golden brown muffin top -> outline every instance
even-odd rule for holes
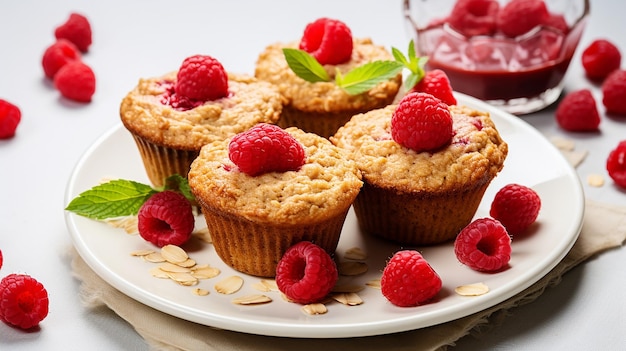
[[[179,110],[161,102],[164,95],[176,80],[176,71],[160,77],[140,79],[136,87],[125,96],[120,107],[120,115],[123,123],[128,130],[156,144],[184,150],[199,150],[203,145],[216,140],[221,140],[246,130],[260,122],[275,123],[282,113],[283,99],[274,86],[248,75],[228,73],[229,96],[223,98],[206,102],[199,106],[186,110]]]
[[[188,176],[190,185],[194,194],[201,205],[258,222],[275,224],[306,224],[317,223],[346,211],[357,195],[362,185],[356,163],[348,159],[346,153],[323,138],[311,133],[306,133],[299,129],[293,127],[284,129],[303,145],[307,161],[299,170],[283,172],[271,172],[256,176],[250,176],[238,170],[237,166],[231,162],[228,156],[228,146],[231,138],[211,143],[203,147],[198,158],[193,163]]]
[[[283,53],[282,48],[298,48],[299,40],[287,43],[275,43],[268,46],[258,57],[255,70],[255,76],[260,79],[275,84],[287,100],[287,104],[298,110],[309,112],[364,111],[382,106],[381,103],[386,102],[390,96],[395,96],[401,85],[401,74],[390,80],[380,83],[369,91],[356,95],[350,95],[336,85],[334,80],[338,69],[343,75],[354,68],[369,62],[380,60],[389,60],[393,59],[389,51],[382,46],[373,44],[371,38],[355,38],[351,60],[345,63],[337,65],[323,65],[331,79],[331,82],[318,82],[312,83],[299,78],[289,67]]]
[[[450,106],[454,135],[450,144],[434,152],[418,152],[402,146],[392,139],[390,128],[392,115],[397,105],[390,105],[385,108],[375,110],[362,114],[356,115],[331,138],[332,143],[350,152],[350,157],[356,161],[365,181],[371,184],[384,188],[392,188],[402,192],[440,192],[451,191],[483,182],[495,177],[502,167],[508,151],[508,146],[502,139],[488,113],[474,110],[463,106]]]

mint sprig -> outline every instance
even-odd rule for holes
[[[195,201],[187,181],[185,178],[179,175],[174,175],[167,178],[163,187],[156,189],[148,185],[138,182],[130,180],[118,179],[103,183],[81,193],[69,203],[65,209],[66,210],[91,219],[100,220],[124,216],[135,215],[138,213],[142,205],[153,195],[160,191],[171,190],[179,191],[191,202]]]
[[[289,66],[296,75],[309,82],[327,82],[331,80],[328,74],[322,65],[312,56],[303,50],[288,48],[284,48],[283,53]]]
[[[425,65],[428,60],[428,56],[417,57],[416,51],[414,45],[414,41],[410,40],[408,48],[408,58],[398,49],[392,46],[392,53],[396,61],[401,63],[404,67],[409,70],[409,73],[406,77],[403,84],[405,90],[408,91],[412,89],[425,75]]]

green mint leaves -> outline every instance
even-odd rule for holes
[[[106,183],[100,184],[80,194],[69,203],[65,210],[69,211],[88,218],[99,220],[123,216],[136,215],[141,207],[149,197],[160,191],[169,190],[175,190],[181,192],[190,202],[194,199],[186,179],[178,175],[174,175],[167,178],[163,187],[158,189],[155,189],[148,185],[133,181],[120,179],[110,181]]]
[[[382,60],[370,62],[354,68],[343,75],[337,70],[335,78],[335,83],[342,89],[351,95],[358,95],[371,89],[378,84],[394,77],[404,69],[408,69],[410,73],[404,81],[405,90],[409,90],[415,86],[425,75],[424,66],[428,57],[417,57],[415,51],[413,40],[409,42],[408,57],[403,54],[400,50],[392,47],[392,53],[395,60]],[[290,48],[284,48],[283,53],[288,65],[297,76],[309,82],[330,82],[331,78],[321,64],[310,54],[302,50]]]

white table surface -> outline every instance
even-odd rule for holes
[[[64,193],[70,174],[81,155],[102,134],[119,123],[118,107],[121,99],[136,83],[138,78],[158,75],[177,68],[186,56],[202,53],[215,56],[232,72],[252,73],[257,54],[270,42],[298,39],[306,23],[323,16],[338,18],[348,23],[356,36],[367,36],[388,47],[406,48],[408,36],[401,12],[401,1],[364,0],[342,1],[197,1],[40,1],[25,0],[0,2],[0,97],[19,105],[23,115],[15,138],[0,141],[0,247],[5,257],[0,277],[15,272],[28,273],[44,283],[50,295],[50,312],[37,332],[25,333],[0,322],[0,350],[147,350],[148,346],[128,324],[106,309],[88,310],[79,301],[79,283],[72,276],[67,255],[71,242],[64,220]],[[535,302],[513,310],[503,323],[480,341],[467,336],[458,342],[457,350],[490,349],[616,350],[626,345],[626,307],[622,295],[626,290],[625,249],[616,249],[602,254],[568,273],[559,285],[549,289]],[[44,77],[40,62],[44,50],[54,42],[53,29],[65,20],[73,10],[89,17],[93,31],[93,44],[83,60],[94,69],[97,79],[97,89],[91,104],[77,104],[64,100]],[[578,150],[587,150],[590,154],[578,169],[587,198],[626,206],[626,191],[617,189],[608,177],[604,165],[608,152],[626,137],[626,119],[607,118],[600,103],[602,117],[601,132],[590,134],[566,133],[559,129],[554,120],[554,107],[522,118],[548,136],[559,135],[575,140]],[[626,2],[592,1],[592,12],[581,46],[601,37],[610,39],[626,53],[625,21]],[[600,102],[600,90],[583,77],[579,48],[566,77],[566,91],[589,87]],[[591,173],[603,174],[607,182],[602,188],[587,186],[585,179]]]

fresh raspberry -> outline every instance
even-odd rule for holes
[[[3,262],[3,257],[1,249],[0,251],[0,269],[2,268]]]
[[[17,127],[21,120],[21,112],[19,108],[13,104],[5,100],[0,99],[0,139],[7,139],[13,137],[15,134]]]
[[[550,27],[555,28],[565,35],[569,33],[570,29],[568,24],[565,18],[562,14],[550,13],[549,16],[548,20],[544,23],[542,23],[548,27]]]
[[[490,208],[490,216],[496,219],[505,227],[509,234],[516,235],[523,233],[530,225],[536,221],[541,207],[541,200],[538,194],[531,188],[518,184],[512,183],[501,188],[496,194]]]
[[[454,246],[455,255],[460,262],[477,271],[491,272],[496,271],[506,266],[510,260],[511,250],[511,239],[505,227],[497,220],[490,218],[481,218],[473,221],[461,230],[455,239]]]
[[[92,97],[95,92],[96,79],[93,70],[87,65],[80,61],[72,61],[61,67],[54,78],[54,85],[65,98],[79,102],[90,102]]]
[[[453,124],[448,105],[430,94],[418,92],[412,92],[404,96],[398,104],[391,118],[391,130],[392,138],[398,143],[406,147],[414,150],[418,152],[434,150],[450,142],[453,134]]]
[[[384,268],[380,283],[382,295],[393,304],[400,307],[411,307],[423,304],[434,298],[441,289],[442,285],[441,278],[419,252],[412,250],[403,250],[395,253]]]
[[[275,125],[264,123],[260,123],[245,132],[239,133],[233,137],[229,144],[229,158],[243,172],[251,176],[255,176],[270,172],[283,172],[297,170],[305,163],[305,151],[303,146],[297,140],[284,130]]]
[[[302,304],[315,303],[327,296],[338,280],[338,272],[335,263],[329,254],[322,248],[308,241],[302,241],[290,247],[284,254],[277,265],[275,279],[279,290],[287,296],[291,301]]]
[[[606,166],[609,175],[617,185],[621,187],[626,189],[626,140],[622,140],[624,141],[619,142],[616,148],[611,151],[607,159]]]
[[[550,16],[546,5],[543,0],[513,0],[504,5],[498,14],[497,19],[498,28],[508,37],[515,37],[523,34],[529,31],[539,25],[549,22]]]
[[[49,304],[47,291],[42,284],[30,276],[25,274],[11,274],[0,280],[0,320],[11,325],[24,329],[29,329],[36,326],[47,316]]]
[[[82,59],[80,53],[76,46],[71,42],[65,39],[58,39],[57,41],[46,49],[43,55],[42,62],[43,69],[46,77],[50,79],[53,79],[58,70],[67,63],[73,61]]]
[[[190,99],[203,101],[214,100],[227,96],[228,92],[228,76],[224,68],[220,62],[211,56],[205,55],[195,55],[186,58],[179,69],[175,89],[176,93]]]
[[[58,39],[66,39],[75,44],[78,49],[82,52],[87,52],[89,47],[92,43],[92,33],[91,26],[87,18],[83,15],[75,13],[71,13],[67,21],[63,24],[55,29],[54,35]]]
[[[626,70],[619,69],[612,72],[605,80],[602,85],[603,100],[602,101],[608,114],[626,115]]]
[[[179,246],[183,244],[189,239],[194,228],[195,222],[191,204],[182,194],[174,191],[164,191],[152,195],[142,206],[138,214],[138,229],[141,237],[147,241],[159,247],[170,244]]]
[[[594,97],[589,89],[583,89],[567,94],[559,104],[555,113],[556,119],[560,127],[568,131],[580,132],[593,131],[597,131],[600,123],[600,117]]]
[[[487,35],[492,35],[496,29],[496,18],[500,7],[498,1],[494,0],[458,0],[455,4],[448,18],[449,24],[458,31],[466,36]]]
[[[453,90],[446,74],[443,70],[435,69],[426,72],[425,76],[420,80],[412,90],[416,92],[424,92],[432,95],[449,105],[456,105],[457,101],[453,94]]]
[[[621,62],[621,54],[618,48],[614,44],[607,40],[603,39],[595,39],[583,52],[581,58],[583,67],[588,78],[595,81],[602,81],[612,72],[620,68]]]
[[[308,24],[305,28],[303,36],[300,41],[299,48],[311,54],[319,63],[323,65],[327,64],[334,65],[349,61],[351,57],[353,48],[353,40],[351,31],[346,24],[338,20],[327,18],[320,18],[313,22]]]

